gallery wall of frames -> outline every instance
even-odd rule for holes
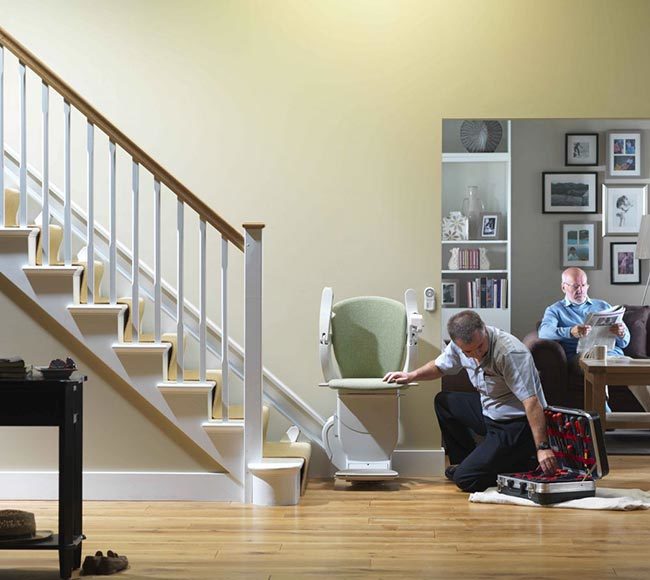
[[[534,328],[547,305],[561,298],[560,277],[563,269],[574,265],[584,269],[589,277],[589,295],[615,304],[640,304],[650,263],[637,258],[635,250],[642,216],[648,213],[648,187],[650,183],[650,120],[517,120],[512,122],[512,306],[512,332],[521,337]]]

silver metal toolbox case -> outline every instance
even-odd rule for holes
[[[557,407],[548,407],[545,411],[548,439],[561,467],[555,475],[545,475],[539,470],[528,472],[497,475],[497,492],[508,495],[527,498],[541,505],[546,505],[595,495],[596,481],[608,474],[609,469],[600,418],[597,413],[589,413],[582,410]]]

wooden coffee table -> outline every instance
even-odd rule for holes
[[[650,359],[624,359],[610,358],[606,361],[587,359],[580,360],[580,365],[584,372],[584,408],[588,411],[598,411],[603,428],[616,429],[650,429],[650,413],[628,413],[615,412],[605,415],[605,386],[636,385],[650,385]]]

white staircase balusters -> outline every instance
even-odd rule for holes
[[[199,228],[199,309],[200,313],[199,328],[199,381],[205,382],[206,378],[206,366],[207,344],[206,336],[207,326],[207,314],[206,310],[207,306],[206,285],[206,220],[200,217]]]
[[[245,330],[244,341],[245,345],[244,386],[245,464],[246,468],[245,485],[245,502],[252,503],[252,476],[248,468],[249,463],[261,461],[263,444],[262,425],[262,343],[261,339],[262,305],[262,230],[264,226],[259,224],[245,224]]]
[[[160,342],[162,331],[162,308],[161,285],[161,185],[159,180],[154,178],[154,338],[155,342]]]
[[[42,266],[49,266],[55,257],[50,256],[50,234],[49,227],[50,219],[49,196],[49,88],[44,81],[42,84],[42,97],[41,101],[42,109],[42,187],[41,191],[42,203],[42,228],[41,232],[42,262]]]
[[[133,314],[132,318],[133,334],[133,342],[138,344],[140,337],[139,304],[139,267],[140,263],[139,254],[139,165],[133,158],[132,163],[132,253],[133,257],[132,266],[132,304]]]
[[[64,112],[64,221],[63,243],[64,249],[64,266],[71,266],[72,262],[72,239],[71,196],[71,107],[68,101],[64,100],[63,106]]]
[[[183,323],[184,305],[184,203],[179,197],[177,200],[177,314],[177,382],[184,382],[184,360],[183,341],[184,327]]]
[[[87,238],[86,270],[87,294],[87,304],[94,304],[95,297],[94,294],[94,126],[89,120],[87,123],[87,213],[88,217]]]
[[[221,238],[221,310],[222,332],[221,342],[222,396],[222,417],[223,421],[229,421],[229,356],[228,341],[229,337],[228,332],[228,261],[229,243],[226,237],[222,235]]]
[[[116,285],[117,275],[116,271],[117,261],[117,231],[116,198],[116,145],[113,140],[109,140],[109,303],[115,305],[117,302],[117,296]]]
[[[4,227],[6,223],[5,221],[4,202],[5,197],[4,174],[4,92],[4,48],[0,43],[0,227]]]
[[[26,109],[26,65],[21,61],[19,61],[20,91],[20,195],[19,218],[19,226],[24,229],[27,225],[27,132]]]

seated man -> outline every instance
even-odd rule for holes
[[[447,324],[451,341],[438,358],[411,372],[390,372],[384,377],[384,381],[402,384],[419,380],[431,380],[439,378],[444,374],[456,374],[465,367],[477,393],[440,392],[436,395],[434,404],[450,463],[444,474],[466,492],[482,491],[496,484],[497,474],[530,470],[538,463],[546,473],[553,473],[557,468],[557,461],[547,439],[544,411],[546,404],[539,377],[531,355],[527,348],[515,337],[497,328],[487,327],[475,311],[465,310],[453,316]],[[479,445],[475,443],[472,432],[485,437]]]
[[[571,372],[582,375],[582,371],[578,364],[577,347],[579,338],[588,335],[591,330],[590,326],[584,324],[585,320],[589,313],[601,311],[612,307],[606,301],[589,298],[587,293],[589,286],[586,273],[580,268],[570,267],[562,273],[561,289],[566,297],[546,308],[538,333],[539,338],[559,341],[566,354]],[[607,353],[611,356],[623,356],[623,349],[630,343],[630,332],[624,323],[613,324],[609,329],[612,334],[616,336],[614,348]],[[630,388],[645,409],[650,411],[650,397],[646,386],[631,386]]]

